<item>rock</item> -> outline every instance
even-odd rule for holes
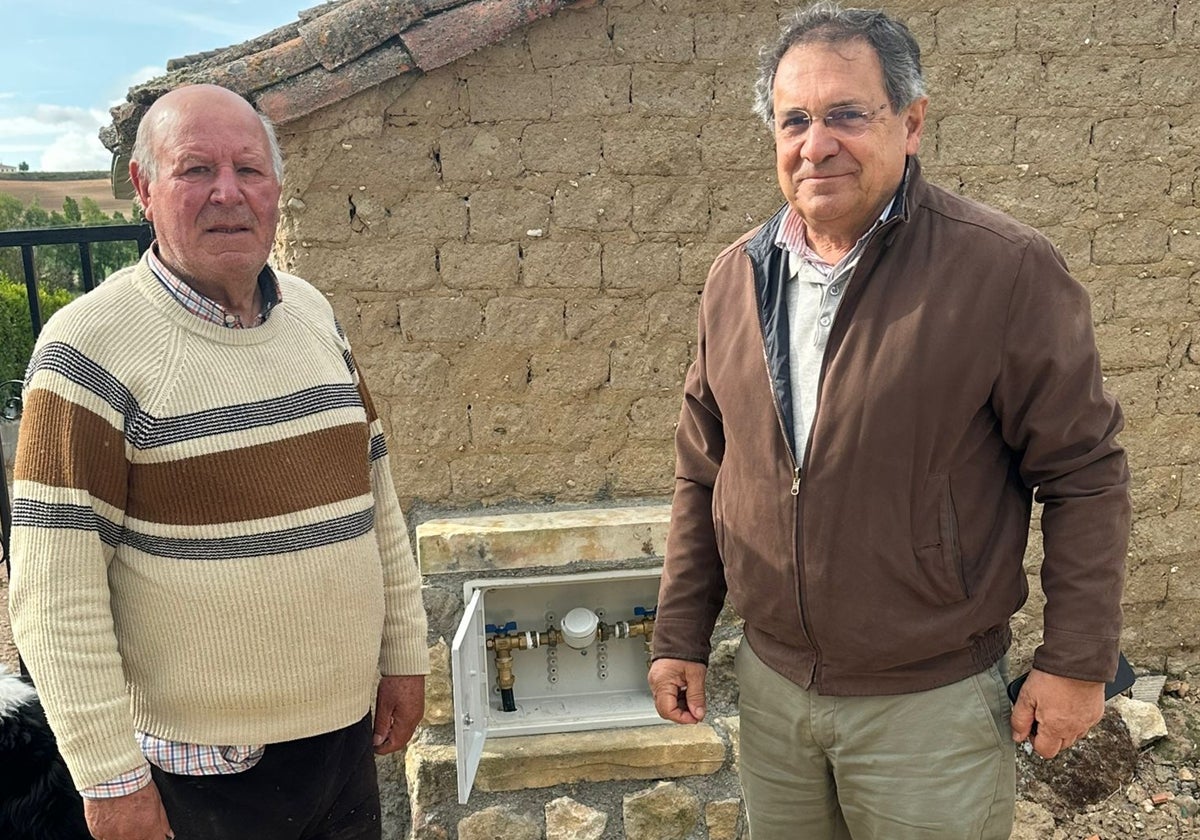
[[[741,642],[741,637],[723,640],[715,645],[710,656],[705,689],[708,708],[715,711],[736,710],[739,693],[739,686],[733,672],[734,658]]]
[[[709,840],[737,840],[741,807],[741,801],[737,799],[727,799],[708,803],[705,809],[705,820],[707,827]]]
[[[605,813],[588,807],[568,797],[561,797],[546,804],[545,811],[547,840],[598,840],[603,834],[606,827],[608,817]]]
[[[1110,706],[1101,720],[1086,737],[1050,761],[1020,749],[1017,753],[1018,776],[1022,797],[1035,799],[1058,817],[1083,811],[1090,804],[1102,801],[1123,788],[1133,779],[1139,756],[1116,709]],[[1148,794],[1143,793],[1136,802]]]
[[[625,796],[623,803],[624,827],[626,840],[683,840],[691,834],[700,821],[700,805],[698,797],[687,789],[673,782],[662,782],[653,788]]]
[[[480,811],[465,818],[458,823],[458,837],[463,840],[541,840],[542,835],[541,829],[536,820],[528,816],[516,813],[513,809],[501,805]]]
[[[1053,815],[1045,808],[1035,803],[1022,800],[1018,800],[1015,804],[1014,825],[1010,840],[1044,840],[1052,835],[1055,827]]]
[[[1116,709],[1125,723],[1135,748],[1140,749],[1166,737],[1168,733],[1165,721],[1161,712],[1156,705],[1119,696],[1110,701],[1111,706]]]

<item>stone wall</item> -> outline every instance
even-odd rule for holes
[[[772,36],[785,5],[764,0],[608,0],[564,11],[490,48],[416,80],[390,82],[286,127],[282,138],[289,165],[279,262],[325,289],[348,330],[389,431],[397,484],[415,523],[439,512],[503,505],[577,504],[668,497],[672,483],[672,436],[683,374],[693,353],[695,312],[708,264],[717,251],[779,206],[770,137],[749,113],[755,49]],[[1200,215],[1196,208],[1200,135],[1200,2],[894,0],[881,4],[910,24],[923,47],[932,101],[920,158],[933,181],[1011,212],[1051,236],[1091,295],[1109,386],[1125,407],[1135,509],[1126,600],[1125,652],[1142,669],[1181,672],[1200,665],[1195,619],[1200,609],[1200,352],[1196,344]],[[629,782],[577,787],[581,801],[609,803],[601,832],[560,830],[575,805],[504,797],[549,837],[624,837],[622,797],[707,796],[707,789],[682,780],[666,795]],[[1040,621],[1036,577],[1041,551],[1035,538],[1027,561],[1035,594],[1018,619],[1018,661],[1032,650]],[[677,834],[628,836],[705,837],[703,819]],[[466,824],[461,837],[493,836]]]

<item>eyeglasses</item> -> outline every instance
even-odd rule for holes
[[[853,106],[842,106],[831,109],[820,119],[829,130],[838,137],[847,138],[860,136],[868,129],[876,114],[890,105],[886,102],[876,108],[869,109]],[[785,136],[797,138],[805,134],[816,118],[811,113],[798,109],[787,112],[777,130]]]

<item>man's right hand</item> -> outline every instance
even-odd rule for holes
[[[174,837],[156,785],[152,783],[131,794],[105,799],[84,799],[84,813],[89,831],[96,840],[162,840]]]
[[[662,718],[676,723],[693,724],[700,722],[705,717],[705,685],[706,665],[692,661],[662,658],[654,661],[649,671],[648,680],[657,712]]]

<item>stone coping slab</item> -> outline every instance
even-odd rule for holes
[[[670,504],[664,503],[639,506],[558,510],[498,515],[432,519],[417,525],[416,532],[418,563],[423,574],[497,570],[566,565],[578,562],[619,562],[637,559],[661,557],[665,549]]]

